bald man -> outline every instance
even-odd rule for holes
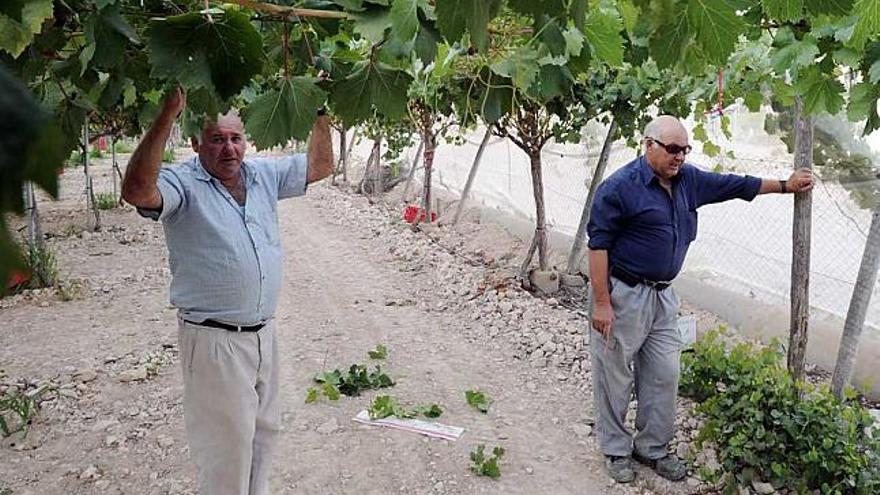
[[[318,117],[312,132],[307,153],[271,159],[245,159],[247,142],[241,121],[234,115],[226,115],[208,123],[191,145],[198,156],[185,163],[165,168],[160,167],[164,149],[175,119],[186,105],[185,94],[178,88],[165,97],[161,112],[132,155],[123,182],[123,199],[137,207],[141,215],[163,222],[172,277],[171,302],[178,309],[179,345],[184,385],[184,419],[191,452],[197,467],[199,493],[206,495],[266,495],[271,451],[280,426],[280,402],[278,398],[278,358],[273,317],[281,284],[282,254],[276,207],[277,200],[305,194],[308,184],[329,176],[333,163],[328,117]]]
[[[645,153],[608,177],[597,190],[588,227],[591,288],[591,352],[598,437],[610,477],[623,484],[636,478],[631,459],[647,464],[666,479],[678,481],[687,475],[686,464],[666,449],[673,437],[681,342],[677,326],[679,300],[670,284],[680,271],[689,246],[697,234],[697,207],[738,198],[750,201],[759,193],[800,193],[812,189],[813,177],[809,170],[796,170],[786,181],[706,172],[685,162],[686,155],[691,151],[686,130],[679,120],[671,116],[660,116],[645,127],[643,141]],[[638,402],[634,437],[624,424],[633,390]]]

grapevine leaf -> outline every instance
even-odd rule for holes
[[[539,96],[542,100],[547,101],[565,94],[571,87],[574,82],[574,78],[569,70],[566,66],[550,65],[542,65],[539,74],[535,81],[530,92]]]
[[[868,73],[869,79],[871,83],[877,83],[880,79],[880,59],[876,60],[870,67]]]
[[[363,0],[331,0],[336,4],[342,6],[346,10],[351,12],[364,10],[363,4]]]
[[[617,14],[594,8],[588,15],[584,29],[584,34],[595,55],[600,59],[605,61],[614,66],[619,66],[623,64],[623,38],[621,34],[623,27],[621,18]]]
[[[696,33],[696,38],[711,63],[724,64],[733,49],[739,35],[745,31],[746,26],[743,20],[736,13],[732,7],[723,0],[689,0],[687,10],[688,21]]]
[[[798,69],[813,65],[815,59],[819,54],[819,49],[814,41],[807,41],[806,39],[802,41],[795,40],[786,46],[784,46],[775,51],[771,57],[771,64],[778,75],[784,75],[786,71],[790,71],[795,74],[800,71]]]
[[[381,114],[389,118],[395,118],[405,114],[407,101],[407,90],[412,80],[408,74],[380,62],[365,61],[356,65],[352,73],[344,80],[337,84],[330,97],[333,104],[335,113],[343,118],[346,123],[362,122],[373,115],[373,106]]]
[[[692,35],[688,21],[688,17],[682,15],[674,18],[672,23],[664,25],[657,29],[654,34],[650,46],[650,53],[660,68],[666,68],[674,66],[682,57],[686,46],[690,43]]]
[[[481,51],[485,50],[487,43],[487,28],[489,21],[497,15],[501,5],[501,0],[438,0],[435,6],[437,18],[437,25],[441,33],[451,44],[461,39],[465,32],[469,32],[471,41],[476,48]]]
[[[523,91],[527,91],[533,83],[539,72],[538,57],[538,52],[529,46],[520,46],[506,57],[497,61],[491,65],[491,69],[494,73],[511,79],[516,87]]]
[[[566,0],[508,0],[508,4],[510,8],[520,13],[537,17],[545,13],[556,15],[563,14],[566,10]]]
[[[809,115],[821,112],[827,112],[831,114],[837,114],[845,103],[842,95],[845,87],[833,77],[820,71],[817,66],[811,66],[804,71],[801,78],[796,85],[796,90],[804,97],[804,109]]]
[[[412,40],[419,29],[418,10],[418,6],[419,0],[393,0],[390,15],[393,27],[392,31],[399,40],[406,42]]]
[[[326,100],[326,94],[317,85],[317,79],[309,77],[301,76],[282,81],[280,89],[264,93],[244,109],[243,114],[246,130],[258,149],[265,149],[288,142],[291,138],[305,140],[308,136],[315,119],[316,111]]]
[[[384,360],[387,356],[387,347],[379,343],[374,350],[368,351],[368,355],[371,359]]]
[[[306,404],[314,403],[317,402],[319,396],[318,395],[318,391],[317,389],[313,387],[309,387],[305,401]]]
[[[847,109],[847,116],[852,121],[857,121],[867,119],[872,111],[876,112],[877,101],[880,96],[880,86],[867,82],[861,82],[852,87],[849,97],[849,101]]]
[[[574,22],[575,27],[582,32],[585,28],[586,14],[588,7],[588,0],[572,0],[570,8],[570,15]]]
[[[88,62],[93,62],[98,68],[113,68],[123,61],[127,42],[139,44],[140,40],[134,30],[122,17],[118,7],[112,6],[90,16],[85,23],[85,32],[88,43],[83,51],[81,58],[84,71]]]
[[[848,45],[857,50],[861,50],[869,39],[875,37],[880,31],[880,0],[856,0],[853,11],[853,13],[858,19],[855,25],[852,35],[849,40]]]
[[[419,30],[414,43],[414,49],[417,55],[423,64],[427,65],[434,61],[437,54],[437,45],[442,42],[442,37],[433,24],[420,22]]]
[[[805,0],[805,4],[808,12],[815,15],[826,14],[842,16],[848,15],[852,9],[853,4],[853,0]]]
[[[221,98],[228,99],[237,94],[262,68],[265,58],[262,48],[262,38],[245,13],[233,11],[227,11],[221,14],[215,14],[212,22],[198,13],[190,13],[151,21],[148,31],[148,45],[153,76],[177,81],[186,88],[206,87],[213,88]]]
[[[363,12],[350,15],[354,23],[354,31],[373,44],[377,44],[381,42],[385,39],[385,32],[393,26],[392,18],[388,10],[380,9],[377,8]]]
[[[21,4],[15,2],[0,14],[0,50],[5,50],[16,59],[33,40],[35,35],[41,31],[43,21],[53,16],[53,0],[32,0]],[[16,11],[15,6],[22,6],[17,15],[10,16],[5,13],[9,11]]]
[[[764,12],[771,18],[780,21],[797,21],[801,19],[804,6],[804,0],[762,0]]]

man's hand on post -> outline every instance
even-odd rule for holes
[[[815,182],[815,177],[810,169],[801,169],[794,171],[786,182],[786,191],[793,193],[801,193],[811,190]]]

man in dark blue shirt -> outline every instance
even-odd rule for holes
[[[690,149],[687,132],[679,120],[670,116],[659,116],[644,129],[645,154],[608,177],[598,188],[588,227],[590,275],[592,288],[591,349],[597,428],[601,450],[605,455],[610,476],[620,483],[634,480],[633,458],[654,468],[661,476],[673,480],[681,480],[688,473],[684,462],[666,450],[673,437],[681,342],[677,327],[679,299],[669,285],[680,271],[689,246],[697,234],[697,207],[737,198],[749,201],[762,193],[799,193],[812,189],[813,177],[809,170],[796,170],[786,181],[706,172],[684,162]],[[638,401],[635,438],[624,425],[633,387]]]

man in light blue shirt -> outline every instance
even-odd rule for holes
[[[191,451],[197,466],[199,493],[214,495],[265,495],[267,491],[271,451],[280,426],[280,403],[278,399],[278,363],[273,316],[276,308],[282,273],[282,255],[277,216],[277,200],[305,194],[308,184],[331,175],[333,160],[328,118],[319,115],[312,131],[307,154],[244,160],[247,143],[241,121],[235,115],[225,115],[206,125],[192,145],[198,156],[183,164],[161,168],[161,157],[175,119],[185,105],[185,94],[178,88],[166,97],[160,114],[131,157],[123,184],[123,199],[137,207],[141,215],[163,222],[172,277],[171,302],[179,311],[179,345],[184,381],[184,417]]]

